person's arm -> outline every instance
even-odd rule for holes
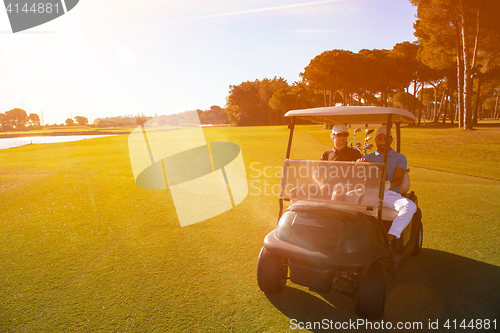
[[[393,189],[399,187],[403,181],[405,173],[407,169],[407,161],[406,156],[402,155],[403,154],[398,154],[398,160],[394,173],[394,177],[392,181],[391,182],[391,187],[389,188]]]
[[[323,181],[323,175],[319,174],[319,168],[316,168],[316,170],[314,170],[313,176],[313,180],[317,185],[320,189],[324,182]],[[328,161],[328,153],[326,152],[324,152],[321,157],[320,160],[323,161]]]
[[[368,154],[366,155],[365,155],[356,160],[356,162],[371,162],[368,157],[369,154]]]
[[[319,175],[318,169],[316,169],[313,174],[313,179],[317,186],[321,188],[321,187],[323,184],[323,182],[322,175]]]
[[[390,188],[393,189],[399,187],[403,181],[406,170],[407,169],[399,168],[401,167],[396,167],[394,174],[394,179],[389,183],[391,184]]]

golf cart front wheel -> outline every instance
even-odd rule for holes
[[[357,280],[355,290],[355,309],[357,314],[362,317],[369,319],[379,319],[383,314],[385,306],[386,292],[385,276],[384,275],[385,270],[383,265],[379,263],[373,263],[366,274],[362,276]]]
[[[277,294],[282,292],[285,287],[288,274],[288,266],[285,259],[275,255],[269,251],[266,247],[262,247],[258,258],[257,269],[257,279],[259,287],[262,291],[268,294]]]

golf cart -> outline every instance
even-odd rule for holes
[[[276,294],[283,291],[288,278],[294,283],[308,287],[313,291],[326,292],[334,289],[354,299],[356,312],[359,316],[370,319],[380,318],[384,311],[386,294],[384,274],[387,269],[394,279],[405,261],[412,255],[418,254],[422,246],[423,232],[420,208],[413,216],[412,220],[401,234],[400,238],[389,243],[387,233],[397,212],[382,206],[385,187],[387,158],[390,142],[386,140],[384,163],[299,160],[290,159],[291,146],[296,118],[304,119],[319,123],[332,124],[338,123],[355,124],[384,124],[389,129],[395,124],[396,139],[395,150],[400,152],[401,142],[400,124],[415,122],[415,117],[409,112],[401,109],[385,107],[327,107],[289,111],[284,116],[290,119],[290,133],[281,181],[279,197],[280,210],[277,227],[266,236],[257,262],[257,278],[260,289],[267,294]],[[418,204],[417,196],[409,190],[408,171],[398,193]],[[318,187],[316,180],[323,177],[329,186]],[[283,213],[285,202],[291,203]]]

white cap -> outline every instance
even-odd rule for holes
[[[379,135],[380,134],[388,135],[386,133],[386,127],[380,127],[377,131],[375,137]],[[389,131],[389,136],[392,137],[392,131]]]
[[[348,130],[346,125],[344,124],[338,123],[340,124],[335,124],[332,130],[333,135],[334,134],[343,133],[348,133]]]

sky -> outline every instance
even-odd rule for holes
[[[391,49],[397,43],[415,40],[413,26],[416,10],[408,0],[335,0],[327,1],[285,0],[222,0],[214,1],[192,0],[146,0],[134,1],[112,0],[80,0],[76,7],[59,18],[28,30],[12,34],[6,11],[0,10],[0,113],[19,107],[43,117],[44,124],[63,123],[70,117],[83,116],[92,121],[98,118],[143,114],[147,116],[170,114],[199,109],[206,110],[215,105],[224,107],[230,86],[258,79],[282,77],[290,84],[301,79],[299,75],[314,57],[327,50],[342,49],[357,52],[362,49]]]

